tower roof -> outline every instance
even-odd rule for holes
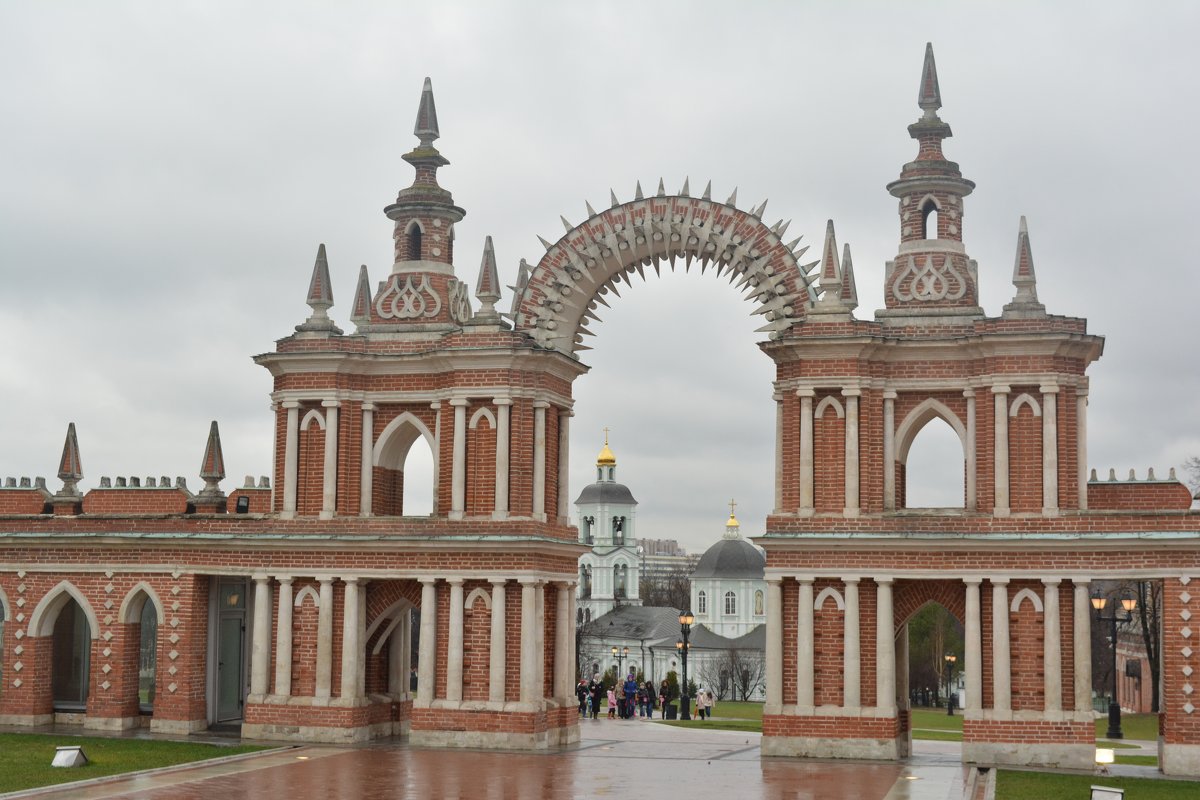
[[[58,470],[58,477],[65,483],[60,495],[78,495],[77,483],[83,477],[79,446],[76,433],[75,425],[72,421],[68,427]]]
[[[596,462],[597,466],[616,466],[616,457],[609,447],[608,436],[608,429],[605,427],[605,438],[603,447],[598,456]]]
[[[418,137],[423,146],[432,146],[432,142],[440,137],[436,110],[432,88],[431,79],[426,77],[424,83],[413,133]]]
[[[918,101],[918,106],[927,112],[936,111],[942,105],[934,55],[932,44],[927,42],[922,70]]]

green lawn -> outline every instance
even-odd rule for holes
[[[1156,741],[1158,737],[1158,714],[1122,714],[1121,727],[1125,739]],[[1096,720],[1096,738],[1099,740],[1106,736],[1108,727],[1107,717],[1103,717]]]
[[[1076,775],[1000,770],[997,777],[996,800],[1061,800],[1065,798],[1086,798],[1090,796],[1090,786],[1095,785],[1125,789],[1127,797],[1137,800],[1194,800],[1200,793],[1200,784],[1192,782],[1086,775]]]
[[[124,772],[154,768],[266,749],[260,746],[236,745],[229,746],[150,740],[33,734],[0,734],[0,793],[111,775]],[[56,746],[81,745],[89,761],[88,765],[77,768],[54,768],[50,766]]]

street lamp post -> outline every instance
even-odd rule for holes
[[[1124,612],[1124,616],[1118,615],[1115,605],[1111,616],[1104,616],[1102,613],[1106,606],[1108,598],[1097,591],[1090,600],[1096,612],[1096,621],[1110,623],[1110,638],[1112,646],[1112,693],[1109,705],[1109,722],[1106,736],[1110,739],[1123,739],[1121,727],[1121,711],[1118,697],[1117,648],[1118,625],[1130,622],[1133,618],[1133,612],[1137,607],[1137,601],[1121,592],[1119,596],[1120,606]]]
[[[679,618],[682,640],[676,643],[677,648],[680,652],[682,668],[681,697],[681,720],[690,720],[688,687],[687,656],[690,648],[689,639],[691,626],[694,622],[694,616],[688,609],[680,613]]]
[[[947,654],[944,658],[946,666],[946,696],[947,714],[953,717],[954,711],[954,695],[952,691],[952,680],[956,656],[952,654]]]
[[[628,655],[629,651],[629,647],[619,648],[615,645],[611,649],[612,655],[618,659],[618,673],[616,678],[619,683],[623,683],[622,677],[623,669],[623,662]]]

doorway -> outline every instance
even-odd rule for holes
[[[218,578],[216,582],[216,591],[212,593],[211,615],[213,636],[210,656],[211,670],[209,714],[210,724],[219,725],[240,722],[243,717],[244,702],[248,691],[248,650],[246,646],[247,588],[245,578]]]

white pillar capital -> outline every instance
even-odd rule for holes
[[[339,408],[342,404],[340,400],[334,399],[327,399],[321,401],[321,406],[325,408]]]
[[[861,389],[857,387],[848,387],[841,390],[841,395],[844,397],[861,397],[862,393]]]
[[[975,397],[975,390],[972,388],[968,388],[962,391],[962,396],[965,398],[971,398]]]
[[[1062,582],[1062,578],[1043,578],[1041,581],[1042,584],[1047,587],[1060,585]]]
[[[543,400],[539,400],[532,403],[532,407],[535,409],[547,409],[551,407],[551,403]]]
[[[449,400],[448,404],[453,407],[458,408],[460,407],[465,408],[470,404],[469,398],[455,397]]]
[[[993,384],[991,387],[991,392],[996,395],[1007,394],[1011,392],[1011,386],[1004,384]]]
[[[368,411],[373,412],[379,407],[374,402],[368,401],[363,401],[361,404],[361,409],[364,411]]]
[[[508,397],[493,397],[492,401],[494,405],[499,406],[512,406],[514,401]]]
[[[1057,384],[1051,383],[1039,385],[1039,391],[1043,394],[1056,394],[1060,392],[1060,388]]]
[[[882,398],[885,400],[893,400],[897,399],[898,395],[897,391],[893,389],[885,389],[882,393]]]
[[[816,393],[814,389],[810,387],[803,387],[795,390],[795,394],[797,397],[810,399],[814,397]]]
[[[278,404],[283,408],[287,410],[295,409],[299,409],[301,405],[300,401],[292,400],[285,400]]]

